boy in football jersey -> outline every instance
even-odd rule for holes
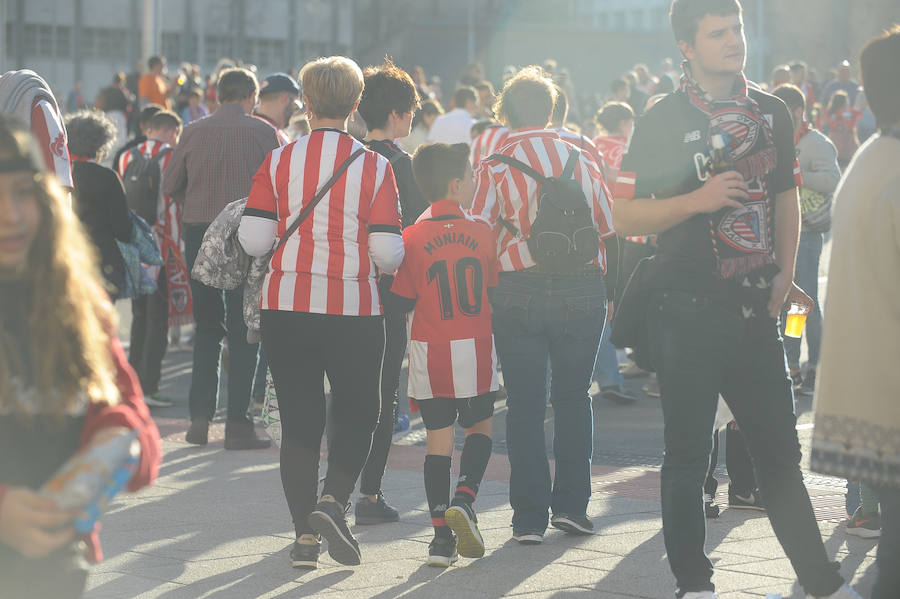
[[[412,162],[414,177],[430,205],[416,223],[403,231],[405,257],[385,301],[393,301],[406,312],[416,308],[410,317],[409,372],[409,394],[421,414],[427,433],[427,449],[424,466],[425,491],[436,535],[429,546],[428,565],[445,567],[457,560],[457,554],[475,559],[484,555],[484,545],[472,506],[491,454],[491,426],[494,398],[499,386],[487,289],[497,283],[495,240],[489,227],[468,218],[464,211],[472,204],[474,184],[468,145],[435,143],[419,147]],[[465,430],[466,438],[461,457],[459,477],[452,500],[450,494],[450,470],[456,420]]]

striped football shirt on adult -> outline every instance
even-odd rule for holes
[[[555,130],[561,139],[570,143],[587,153],[588,156],[594,160],[601,169],[601,173],[603,173],[602,169],[604,162],[604,158],[601,152],[589,138],[581,134],[563,127]],[[608,183],[604,177],[604,184]]]
[[[47,170],[55,175],[60,185],[70,189],[74,186],[72,177],[70,160],[67,148],[67,135],[61,119],[54,106],[46,100],[38,98],[33,102],[31,114],[31,128],[42,154]]]
[[[369,233],[397,233],[399,243],[400,221],[397,186],[388,160],[374,152],[367,150],[357,157],[299,228],[274,254],[263,284],[260,304],[262,309],[339,315],[366,316],[383,314],[375,282],[376,266],[370,254]],[[254,177],[242,224],[249,218],[276,221],[275,236],[279,239],[321,187],[354,151],[365,147],[345,132],[332,129],[316,129],[311,134],[270,152]]]
[[[530,233],[531,224],[537,216],[539,184],[529,176],[505,164],[486,157],[478,163],[475,173],[475,198],[470,212],[473,217],[487,221],[498,234],[498,255],[501,271],[523,270],[536,265],[525,242]],[[596,230],[603,239],[613,236],[611,201],[603,177],[594,159],[571,144],[562,140],[556,131],[543,129],[521,129],[510,134],[500,153],[520,160],[546,176],[561,176],[572,148],[579,152],[578,162],[574,171],[574,177],[581,185],[589,205]],[[597,258],[592,262],[605,270],[606,266],[605,249],[602,243]],[[515,235],[498,221],[501,217],[519,231],[519,235]]]
[[[498,148],[502,146],[509,134],[509,128],[498,125],[486,128],[472,141],[470,153],[470,161],[474,168],[478,161],[487,156],[495,152]]]

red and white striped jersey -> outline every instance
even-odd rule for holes
[[[475,173],[475,197],[470,213],[474,217],[488,222],[497,232],[498,254],[501,271],[523,270],[536,265],[529,251],[526,241],[538,209],[539,183],[524,173],[498,161],[486,158],[478,163]],[[557,131],[542,129],[522,129],[511,133],[500,153],[516,158],[548,177],[561,175],[573,145],[560,139]],[[581,185],[591,210],[593,220],[600,236],[605,239],[613,235],[611,202],[602,174],[595,160],[585,152],[581,152],[573,176]],[[602,244],[594,263],[605,270],[606,265],[605,249]],[[516,236],[497,221],[501,216],[521,233]]]
[[[38,98],[33,102],[31,114],[31,129],[41,150],[47,170],[55,175],[60,185],[67,188],[72,189],[73,185],[69,155],[67,148],[67,135],[60,116],[51,103],[44,99]]]
[[[585,136],[569,129],[563,127],[554,129],[562,140],[570,143],[586,153],[590,157],[594,160],[603,173],[604,158],[602,154],[591,140]]]
[[[626,137],[622,136],[600,136],[592,140],[594,144],[602,154],[603,158],[607,165],[617,171],[620,169],[622,160],[624,156],[628,141]]]
[[[369,251],[369,234],[377,232],[395,233],[399,236],[401,224],[396,183],[388,160],[374,152],[367,150],[354,161],[294,234],[274,254],[262,288],[261,309],[341,315],[364,316],[383,314],[375,281],[376,267]],[[356,150],[365,147],[345,132],[334,129],[317,129],[310,134],[271,152],[256,173],[244,215],[277,221],[276,238],[280,239],[303,208],[343,162]]]
[[[487,128],[483,131],[472,141],[470,155],[470,159],[473,169],[479,160],[496,152],[496,150],[504,144],[509,134],[509,128],[497,125]]]
[[[493,341],[491,313],[487,289],[497,284],[497,267],[493,233],[485,224],[466,217],[458,204],[449,200],[441,200],[431,205],[429,211],[403,231],[405,256],[394,280],[392,292],[397,295],[416,300],[415,309],[409,316],[410,329],[409,358],[409,396],[416,399],[447,398],[469,398],[499,389],[497,359]]]

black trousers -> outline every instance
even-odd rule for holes
[[[747,448],[746,443],[740,430],[729,424],[725,429],[726,468],[730,481],[729,487],[732,493],[747,496],[757,488],[751,458]],[[709,469],[704,487],[705,493],[714,497],[718,487],[718,480],[713,476],[718,462],[719,444],[719,431],[715,431]]]
[[[339,503],[346,504],[368,456],[381,405],[379,384],[385,340],[383,318],[344,316],[263,310],[261,314],[261,337],[278,398],[282,428],[280,459],[282,483],[297,535],[313,532],[306,521],[316,502],[321,442],[326,422],[324,375],[328,376],[331,388],[330,430],[334,436],[329,440],[328,467],[322,494],[331,494]]]
[[[164,267],[160,272],[157,281],[158,289],[154,294],[138,296],[132,300],[132,321],[130,337],[129,362],[136,372],[145,396],[158,391],[161,374],[161,364],[165,354],[168,342],[168,324],[169,310],[167,282]]]
[[[659,377],[664,422],[665,456],[661,476],[662,513],[665,542],[669,563],[677,582],[679,595],[692,591],[715,590],[711,582],[713,568],[704,551],[706,521],[703,506],[703,487],[709,465],[716,408],[720,392],[732,411],[752,457],[755,476],[773,528],[805,591],[814,596],[829,596],[843,581],[827,556],[800,469],[801,452],[797,434],[791,387],[781,338],[776,320],[767,317],[744,320],[740,306],[716,297],[709,297],[669,290],[656,293],[649,305],[651,359]]]
[[[403,360],[407,347],[406,314],[395,311],[386,311],[384,317],[386,338],[382,369],[381,392],[381,411],[378,424],[374,432],[371,450],[360,478],[360,493],[367,495],[375,495],[381,492],[381,486],[391,445],[395,423],[394,416],[399,400],[399,386]]]

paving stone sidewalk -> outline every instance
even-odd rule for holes
[[[659,470],[654,468],[595,466],[590,512],[599,533],[591,537],[572,537],[550,528],[542,546],[522,547],[512,541],[507,493],[508,462],[505,454],[494,455],[476,505],[487,546],[486,556],[479,560],[462,559],[447,571],[423,565],[431,532],[420,472],[424,447],[398,445],[393,448],[384,487],[387,497],[401,512],[401,523],[353,528],[363,550],[363,564],[355,568],[341,567],[323,552],[318,571],[307,572],[291,569],[287,554],[294,535],[281,487],[277,451],[225,452],[221,442],[221,425],[213,425],[210,446],[199,448],[182,442],[187,421],[161,418],[158,422],[164,437],[165,459],[158,484],[135,495],[120,496],[105,518],[102,536],[106,560],[94,568],[89,579],[88,599],[139,597],[169,599],[335,597],[379,599],[449,597],[460,598],[537,597],[559,599],[571,596],[672,598],[674,582],[665,559],[659,503]],[[725,509],[720,518],[709,522],[707,548],[717,569],[714,582],[722,598],[765,597],[769,592],[797,598],[804,597],[764,514]],[[847,536],[835,515],[839,488],[810,486],[828,552],[841,563],[841,571],[867,597],[875,576],[875,542]]]

